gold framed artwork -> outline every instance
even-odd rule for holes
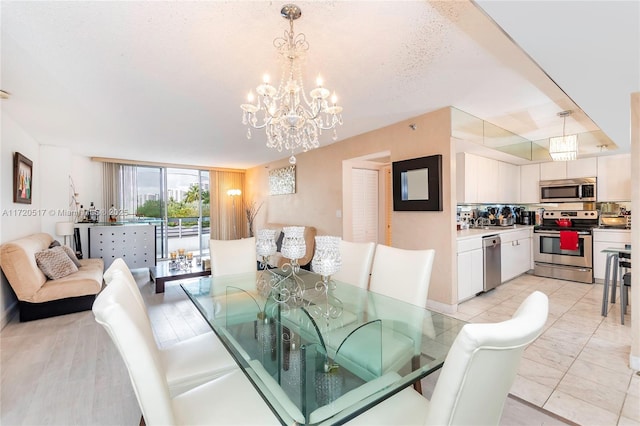
[[[32,204],[32,195],[33,185],[32,181],[33,171],[33,162],[20,153],[16,152],[14,155],[14,171],[13,194],[13,200],[15,203]]]
[[[296,165],[291,165],[289,166],[269,171],[269,185],[270,195],[294,194],[296,191]]]

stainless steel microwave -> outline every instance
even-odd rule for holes
[[[540,202],[593,202],[597,201],[596,197],[597,185],[597,180],[594,176],[593,178],[580,178],[560,180],[548,180],[540,181]]]

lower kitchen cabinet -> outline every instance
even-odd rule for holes
[[[631,231],[622,229],[593,229],[593,272],[594,278],[600,282],[604,281],[605,271],[606,253],[602,253],[602,250],[609,248],[618,248],[623,249],[626,244],[631,244]]]
[[[501,281],[503,283],[529,271],[531,266],[532,246],[532,237],[530,229],[519,230],[519,231],[504,233],[501,234],[502,243],[501,246]]]
[[[482,245],[482,237],[462,240],[457,242],[457,261],[458,303],[471,298],[483,291],[483,277],[484,269]]]

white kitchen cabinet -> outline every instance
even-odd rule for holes
[[[567,177],[566,161],[551,161],[553,162],[540,163],[540,180],[547,180],[566,179]]]
[[[515,203],[519,201],[520,183],[520,177],[519,166],[507,163],[501,161],[497,161],[498,165],[498,183],[497,187],[498,193],[498,197],[496,201],[502,203]]]
[[[543,163],[540,163],[540,180],[545,180],[566,179],[588,177],[593,177],[597,175],[597,159],[595,158],[585,158],[568,161],[555,161]]]
[[[476,177],[478,188],[477,192],[478,194],[478,202],[487,203],[494,203],[498,201],[498,188],[499,182],[498,161],[483,157],[477,157],[478,165],[478,173]]]
[[[603,229],[594,229],[593,234],[593,272],[594,278],[600,282],[604,280],[607,254],[601,251],[608,248],[618,248],[623,249],[625,245],[631,243],[631,230]]]
[[[597,157],[578,159],[571,161],[566,161],[567,173],[567,178],[574,178],[593,177],[597,176],[597,160]]]
[[[620,155],[597,157],[597,202],[612,202],[627,201],[631,200],[631,158],[630,154],[624,154]]]
[[[457,248],[457,267],[458,275],[457,279],[458,287],[458,303],[471,298],[483,291],[483,276],[484,270],[482,244],[482,236],[477,238],[467,239],[458,241]]]
[[[474,155],[466,153],[458,153],[456,157],[456,189],[457,203],[478,203],[478,157]]]
[[[519,203],[540,203],[539,191],[540,171],[540,164],[528,164],[520,166],[520,192]]]
[[[531,229],[526,229],[505,233],[501,233],[501,282],[503,283],[529,271],[531,264],[531,252],[532,240]]]
[[[456,157],[456,195],[458,204],[481,203],[517,203],[519,199],[520,183],[519,167],[515,165],[467,153],[459,153]]]

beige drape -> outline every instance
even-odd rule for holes
[[[116,209],[121,207],[118,204],[119,187],[120,165],[115,163],[103,163],[103,193],[102,208],[101,213],[105,214],[98,220],[105,222],[107,221],[110,207],[113,205]]]
[[[211,170],[210,173],[210,207],[211,239],[226,240],[240,238],[248,237],[247,221],[244,209],[244,192],[245,172]],[[231,189],[238,189],[242,192],[240,196],[232,197],[226,192]],[[234,220],[235,222],[235,233],[234,230]]]

